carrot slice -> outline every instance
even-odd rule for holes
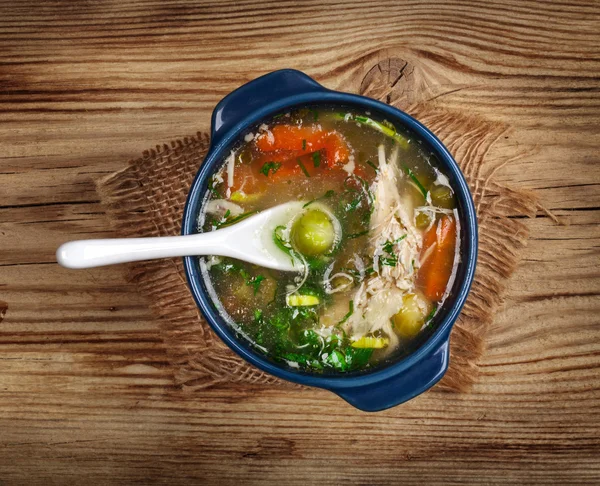
[[[306,154],[302,154],[302,152],[294,151],[272,152],[259,156],[255,161],[258,170],[265,163],[269,161],[276,161],[281,164],[277,171],[269,175],[269,181],[276,182],[282,180],[287,180],[298,177],[311,177],[324,170],[329,170],[322,161],[323,157],[323,150]]]
[[[326,165],[330,167],[347,162],[350,152],[348,145],[341,135],[335,131],[329,131],[319,130],[313,127],[301,127],[290,125],[275,125],[269,132],[265,132],[259,135],[256,140],[256,146],[261,152],[288,151],[302,155],[324,150],[323,158]]]
[[[331,132],[321,140],[322,147],[318,147],[324,149],[326,162],[330,167],[341,164],[345,164],[348,160],[350,153],[347,143],[338,132]]]
[[[433,301],[439,301],[442,297],[445,291],[452,272],[455,254],[456,238],[456,223],[454,219],[447,216],[442,216],[439,221],[426,232],[423,239],[423,249],[421,253],[421,257],[422,263],[417,276],[417,284],[422,288],[423,292],[427,298]]]
[[[261,133],[256,140],[256,144],[259,150],[266,152],[279,150],[298,151],[302,151],[309,152],[317,149],[312,147],[324,132],[310,127],[300,127],[292,125],[276,125],[267,132]]]

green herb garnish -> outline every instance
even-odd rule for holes
[[[261,275],[257,275],[259,276],[249,278],[246,282],[247,285],[252,286],[254,291],[255,296],[258,292],[259,288],[262,281],[265,280],[265,277]]]
[[[405,171],[418,188],[422,194],[425,199],[427,199],[427,192],[428,192],[423,186],[418,179],[414,174],[411,169],[404,165],[403,166],[403,167]]]
[[[355,211],[360,204],[361,203],[361,199],[359,198],[355,198],[347,205],[346,209],[348,212],[352,212]]]
[[[317,151],[312,153],[312,157],[313,163],[315,168],[319,167],[321,162],[321,155],[320,151]]]
[[[274,310],[268,317],[262,311],[254,310],[254,320],[251,325],[255,330],[251,334],[257,344],[269,345],[274,348],[280,360],[296,363],[303,369],[321,370],[328,368],[343,372],[367,367],[374,349],[365,348],[361,349],[352,347],[352,343],[342,328],[338,329],[338,333],[325,337],[316,333],[311,327],[318,326],[319,316],[317,311],[313,308],[294,308],[285,307]],[[345,317],[349,318],[353,311],[353,302],[349,302],[349,314]]]
[[[258,292],[260,284],[266,277],[259,275],[255,276],[251,276],[246,269],[240,266],[239,262],[235,261],[228,261],[226,260],[217,266],[226,273],[234,272],[238,273],[245,281],[246,285],[254,287],[254,295]],[[255,312],[255,318],[256,316],[256,310]]]
[[[430,312],[425,319],[425,325],[429,325],[433,319],[438,309],[437,304],[434,304],[431,311]]]
[[[387,253],[391,255],[393,254],[393,246],[399,242],[406,238],[407,235],[403,235],[403,236],[399,238],[394,241],[387,240],[382,247],[383,250]]]
[[[349,369],[359,369],[367,365],[372,355],[374,350],[371,348],[354,348],[350,346],[346,350],[346,362]]]
[[[367,160],[366,163],[374,169],[377,174],[379,171],[378,167],[370,160]]]
[[[306,150],[306,141],[304,138],[302,141],[302,150]]]
[[[378,122],[366,116],[355,115],[351,113],[341,114],[337,116],[346,121],[354,121],[370,127],[380,132],[389,137],[400,145],[403,149],[407,149],[409,145],[409,141],[403,136],[398,133],[394,125],[386,121],[382,122]]]
[[[393,254],[393,247],[394,243],[391,241],[387,240],[383,246],[382,247],[383,250],[390,255]]]
[[[388,266],[392,267],[396,267],[398,262],[398,260],[397,256],[393,255],[391,255],[391,256],[383,258],[380,260],[382,264]]]
[[[257,213],[258,211],[254,210],[256,211],[252,211],[245,213],[244,213],[236,217],[225,220],[227,221],[222,221],[217,223],[216,226],[217,230],[219,228],[225,227],[238,222],[248,217]]]
[[[221,195],[217,189],[216,187],[218,183],[213,175],[208,185],[208,187],[210,191],[215,197],[219,198],[222,196]]]
[[[267,178],[269,175],[270,170],[272,174],[275,174],[282,164],[271,161],[272,162],[267,162],[261,167],[260,172],[266,176]]]
[[[306,177],[310,177],[310,175],[307,170],[306,168],[300,159],[301,158],[297,158],[297,160],[296,160],[298,164],[302,170]]]
[[[283,251],[287,254],[291,256],[292,249],[288,242],[282,237],[281,232],[287,228],[282,225],[276,227],[273,233],[273,240],[277,247]]]
[[[310,111],[313,115],[313,119],[315,122],[318,121],[318,117],[319,117],[318,111],[313,109],[310,109]]]
[[[328,190],[324,195],[310,201],[303,205],[303,208],[305,208],[312,204],[313,203],[319,200],[333,197],[335,195],[335,191],[333,190]]]
[[[353,300],[350,300],[349,303],[349,310],[348,312],[336,326],[339,326],[343,324],[353,315],[354,311],[354,307]]]

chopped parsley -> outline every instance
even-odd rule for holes
[[[399,242],[406,238],[407,235],[403,235],[403,236],[399,238],[394,241],[387,240],[385,243],[382,247],[383,250],[390,255],[393,255],[393,246]]]
[[[260,275],[255,276],[251,276],[245,269],[241,268],[239,271],[240,274],[245,280],[246,285],[253,287],[254,295],[256,295],[259,289],[261,282],[266,279],[264,276]]]
[[[267,178],[269,175],[269,171],[273,174],[275,174],[282,164],[271,161],[272,162],[267,162],[261,167],[260,172],[266,176]]]
[[[262,281],[265,280],[265,276],[260,275],[253,277],[249,278],[246,282],[247,285],[252,286],[254,291],[255,296],[258,292],[259,288]]]
[[[382,247],[382,248],[385,252],[389,254],[393,254],[393,247],[394,243],[388,240],[387,240],[383,246]]]
[[[233,218],[229,218],[225,217],[222,221],[217,222],[215,226],[217,230],[218,229],[236,223],[248,217],[257,213],[259,211],[252,211],[244,213],[243,213]],[[229,209],[228,212],[230,212]]]
[[[388,257],[385,257],[380,260],[382,265],[384,265],[392,267],[396,267],[398,262],[398,260],[397,256],[393,255],[392,255]]]
[[[307,207],[313,203],[319,200],[324,199],[330,198],[334,196],[335,195],[335,191],[333,190],[328,190],[324,195],[318,198],[312,200],[303,205],[303,209]]]
[[[408,175],[418,188],[419,190],[422,194],[425,199],[427,198],[427,192],[428,192],[423,186],[418,179],[414,174],[410,168],[405,165],[403,165],[403,167],[407,175]]]
[[[310,177],[310,175],[307,170],[303,163],[302,162],[300,158],[297,158],[297,162],[300,167],[305,175],[307,176],[305,177]]]
[[[313,164],[315,168],[319,167],[321,162],[321,155],[320,151],[315,151],[317,152],[313,152],[312,155]]]
[[[359,197],[357,197],[350,201],[351,202],[347,205],[346,209],[348,212],[352,212],[355,211],[360,204],[361,202],[361,198]]]
[[[353,314],[354,312],[354,307],[353,300],[350,300],[349,303],[349,310],[348,312],[337,325],[337,326],[341,325],[347,321]]]
[[[306,139],[303,139],[302,142],[302,150],[306,150]]]
[[[374,169],[377,174],[379,171],[378,167],[370,160],[367,160],[366,163],[368,165]]]
[[[216,186],[219,184],[215,177],[213,176],[210,180],[208,187],[213,196],[217,197],[215,198],[219,198],[222,196],[221,195]]]
[[[430,312],[425,319],[425,325],[429,325],[433,319],[438,309],[437,304],[434,304],[431,311]]]
[[[282,236],[281,232],[286,229],[284,225],[279,225],[281,226],[277,226],[273,232],[273,240],[276,246],[284,252],[291,257],[292,255],[292,249],[288,242]]]

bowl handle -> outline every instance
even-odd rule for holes
[[[447,370],[449,359],[449,336],[439,346],[423,357],[411,367],[383,381],[363,386],[351,388],[329,388],[335,393],[352,405],[360,410],[373,412],[383,410],[400,404],[412,398],[429,389],[441,379]]]
[[[229,129],[252,112],[264,107],[269,104],[287,97],[315,91],[327,91],[324,87],[302,72],[290,69],[285,69],[270,73],[249,82],[232,92],[219,102],[213,112],[211,121],[212,129],[211,134],[212,144],[217,144]]]

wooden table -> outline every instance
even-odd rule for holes
[[[600,480],[600,278],[599,271],[600,225],[600,4],[596,2],[386,2],[193,2],[175,1],[33,2],[4,0],[0,5],[0,296],[9,306],[0,328],[0,484],[124,483],[289,484],[482,483],[597,484]],[[188,394],[174,387],[157,326],[144,300],[117,267],[71,272],[54,264],[55,247],[68,239],[112,236],[92,181],[115,170],[153,144],[208,129],[210,111],[227,92],[262,73],[284,67],[298,67],[331,88],[355,89],[365,68],[389,55],[426,64],[440,92],[436,101],[443,108],[469,107],[471,112],[512,125],[511,135],[494,146],[490,158],[523,153],[522,162],[504,167],[498,177],[514,186],[536,190],[546,208],[564,223],[559,226],[543,212],[525,222],[531,231],[530,243],[489,336],[480,381],[468,395],[432,391],[398,408],[377,415],[358,412],[328,392],[316,390],[264,390],[238,386]]]

